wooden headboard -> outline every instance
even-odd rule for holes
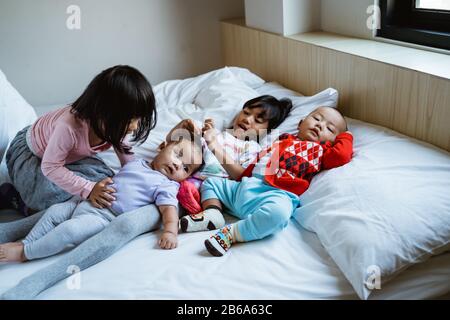
[[[221,22],[224,65],[246,67],[267,81],[275,81],[288,88],[306,95],[312,95],[329,87],[337,89],[340,95],[339,108],[346,116],[390,128],[406,135],[428,142],[450,152],[450,80],[432,75],[373,60],[270,33],[246,27],[242,19]]]

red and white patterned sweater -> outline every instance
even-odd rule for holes
[[[341,133],[336,138],[334,143],[328,142],[319,142],[303,141],[294,135],[284,134],[268,148],[260,152],[256,160],[243,172],[242,177],[248,177],[252,176],[255,167],[259,161],[265,161],[264,178],[265,182],[274,187],[279,188],[300,195],[308,189],[311,180],[313,176],[322,170],[332,169],[346,164],[351,160],[353,152],[353,136],[348,133]]]

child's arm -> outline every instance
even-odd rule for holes
[[[179,188],[179,184],[173,181],[167,181],[160,184],[154,194],[155,204],[158,208],[161,214],[163,222],[163,232],[158,243],[162,249],[172,249],[177,246],[178,222],[178,218],[177,203],[178,205],[177,195]]]
[[[98,182],[91,181],[77,175],[65,167],[67,156],[76,150],[77,142],[74,134],[68,126],[57,126],[54,131],[48,142],[47,146],[42,158],[41,167],[44,176],[45,176],[56,185],[70,194],[79,196],[84,199],[89,199],[94,207],[99,208],[109,207],[115,199],[112,195],[116,191],[107,185],[112,183],[111,177]]]
[[[163,222],[163,232],[158,242],[159,246],[163,249],[173,249],[177,247],[178,222],[178,214],[177,210],[175,206],[167,205],[162,205],[157,207],[161,213]]]
[[[239,179],[245,170],[246,169],[239,164],[234,161],[226,152],[221,145],[220,145],[216,142],[211,142],[213,143],[208,143],[208,146],[211,151],[216,157],[218,159],[222,166],[227,172],[232,180],[236,180]]]
[[[88,180],[76,175],[71,171],[65,167],[67,157],[75,149],[77,142],[74,133],[66,126],[57,126],[49,140],[41,162],[41,169],[44,176],[45,176],[59,187],[72,195],[77,195],[86,200],[96,184],[95,182]]]
[[[353,153],[353,137],[350,131],[342,133],[337,136],[333,146],[329,147],[324,153],[322,160],[322,168],[326,170],[338,167],[346,164],[351,161]]]
[[[236,180],[240,178],[245,170],[245,169],[241,164],[237,163],[227,154],[222,145],[217,142],[217,132],[214,127],[214,124],[212,120],[208,119],[205,123],[203,130],[204,134],[204,138],[207,143],[209,148],[219,161],[224,169],[226,170],[232,180]]]

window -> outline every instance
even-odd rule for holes
[[[378,32],[378,36],[391,39],[423,45],[450,50],[450,0],[380,0],[381,18],[381,28]]]
[[[450,11],[450,1],[448,0],[416,0],[416,8],[419,9],[437,10]]]

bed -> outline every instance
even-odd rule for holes
[[[321,234],[305,229],[314,223],[295,217],[284,231],[263,240],[236,246],[227,256],[219,259],[208,255],[202,241],[214,232],[203,232],[179,235],[179,247],[172,251],[161,250],[155,245],[160,231],[142,235],[126,245],[110,258],[82,272],[79,287],[69,286],[71,280],[62,281],[40,294],[36,299],[266,299],[270,300],[285,299],[416,299],[449,298],[450,288],[450,253],[447,245],[439,253],[405,268],[379,289],[373,290],[366,296],[362,295],[349,280],[349,274],[342,268],[343,264],[336,256]],[[239,103],[248,98],[249,90],[245,91],[240,87],[225,94],[222,86],[229,88],[234,85],[223,78],[223,73],[232,74],[233,79],[260,94],[269,94],[279,97],[298,97],[302,103],[303,114],[320,102],[335,101],[336,90],[330,89],[315,99],[304,97],[275,83],[267,83],[247,70],[239,68],[224,68],[193,78],[165,82],[155,87],[159,117],[158,124],[145,144],[134,147],[138,156],[154,157],[157,146],[171,127],[181,119],[189,117],[199,121],[210,116],[225,120],[219,126],[225,127],[231,115],[240,109]],[[450,164],[450,154],[426,144],[410,139],[392,131],[353,119],[348,119],[350,129],[356,137],[364,135],[364,140],[356,143],[356,150],[364,145],[392,137],[408,144],[419,151],[430,150],[438,154],[444,165]],[[17,284],[21,279],[56,260],[62,255],[18,265],[0,264],[0,294]],[[114,170],[118,170],[118,162],[111,151],[101,156]],[[14,219],[14,213],[0,211],[0,220]],[[6,180],[3,162],[0,180]],[[443,182],[445,190],[450,191],[450,184]],[[215,88],[214,92],[201,92],[209,88]],[[235,106],[239,108],[231,110],[222,106]],[[42,113],[44,109],[37,108],[37,113]],[[233,217],[227,216],[227,220],[233,221]],[[45,111],[53,109],[46,106]]]

